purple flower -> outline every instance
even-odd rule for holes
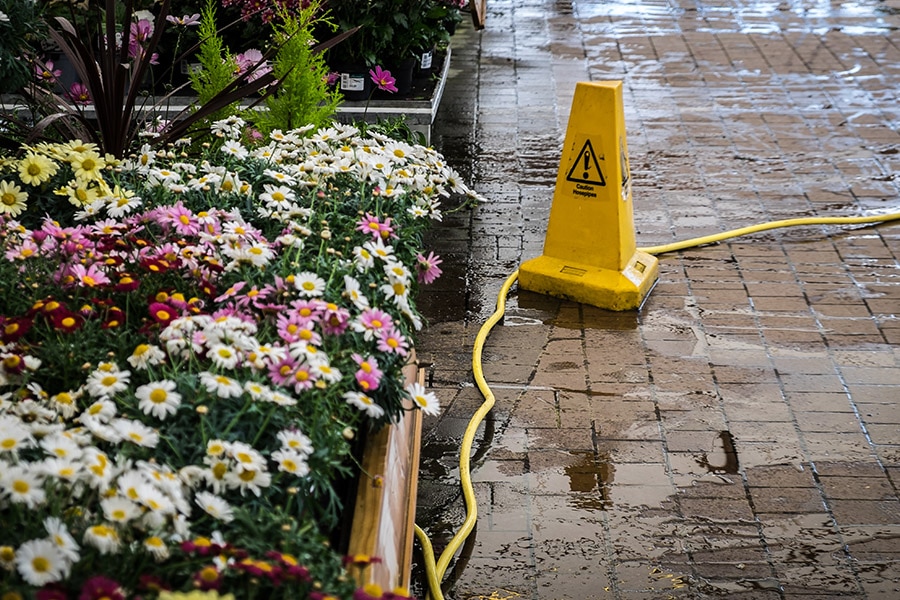
[[[381,90],[393,93],[399,91],[395,84],[396,80],[388,70],[382,70],[381,66],[377,66],[372,70],[370,70],[370,75],[373,81]]]
[[[74,82],[66,94],[69,99],[78,104],[88,104],[92,102],[92,99],[88,88],[80,82]]]
[[[200,13],[196,13],[191,15],[186,15],[179,17],[172,15],[167,15],[166,20],[174,25],[187,26],[195,26],[200,24]]]
[[[235,60],[238,68],[238,74],[242,74],[250,71],[247,80],[250,82],[254,81],[265,74],[271,71],[271,68],[264,59],[262,52],[256,49],[250,49],[235,56]]]

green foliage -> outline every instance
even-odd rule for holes
[[[14,93],[33,80],[33,68],[28,51],[30,44],[38,35],[43,26],[40,16],[40,7],[34,3],[20,0],[0,0],[0,11],[6,18],[0,18],[0,93]]]
[[[313,47],[315,41],[311,31],[313,25],[321,26],[330,24],[317,16],[320,9],[320,1],[313,1],[305,8],[292,14],[282,11],[279,15],[279,24],[275,25],[274,40],[277,50],[274,60],[273,69],[276,78],[281,84],[277,94],[268,98],[266,102],[267,111],[259,112],[251,117],[258,129],[265,135],[275,129],[286,130],[310,124],[320,128],[332,119],[341,98],[337,90],[329,88],[326,79],[329,70],[323,55]]]
[[[197,59],[202,67],[189,73],[192,88],[197,95],[197,105],[204,105],[223,91],[234,79],[234,74],[237,69],[237,64],[234,57],[225,45],[218,29],[216,21],[216,0],[208,0],[202,11],[198,32],[200,43]],[[238,114],[239,108],[236,103],[224,107],[210,115],[203,121],[207,124]]]

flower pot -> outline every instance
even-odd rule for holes
[[[335,70],[341,75],[338,82],[339,88],[345,99],[351,101],[364,101],[370,98],[375,87],[375,85],[370,76],[368,68],[363,65],[338,65]]]
[[[420,74],[427,74],[432,72],[434,63],[435,47],[433,46],[425,50],[421,50],[416,53],[417,63],[417,72]]]

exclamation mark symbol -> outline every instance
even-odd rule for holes
[[[590,159],[591,154],[589,149],[585,148],[583,153],[584,161],[584,171],[581,179],[588,180],[589,177]]]

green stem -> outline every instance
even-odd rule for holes
[[[225,437],[233,428],[240,420],[240,419],[247,410],[252,403],[252,399],[248,399],[238,413],[234,417],[222,433],[221,437]]]
[[[256,435],[250,444],[255,447],[260,438],[265,432],[268,424],[276,410],[277,406],[273,406],[269,411],[260,427],[259,427]]]

